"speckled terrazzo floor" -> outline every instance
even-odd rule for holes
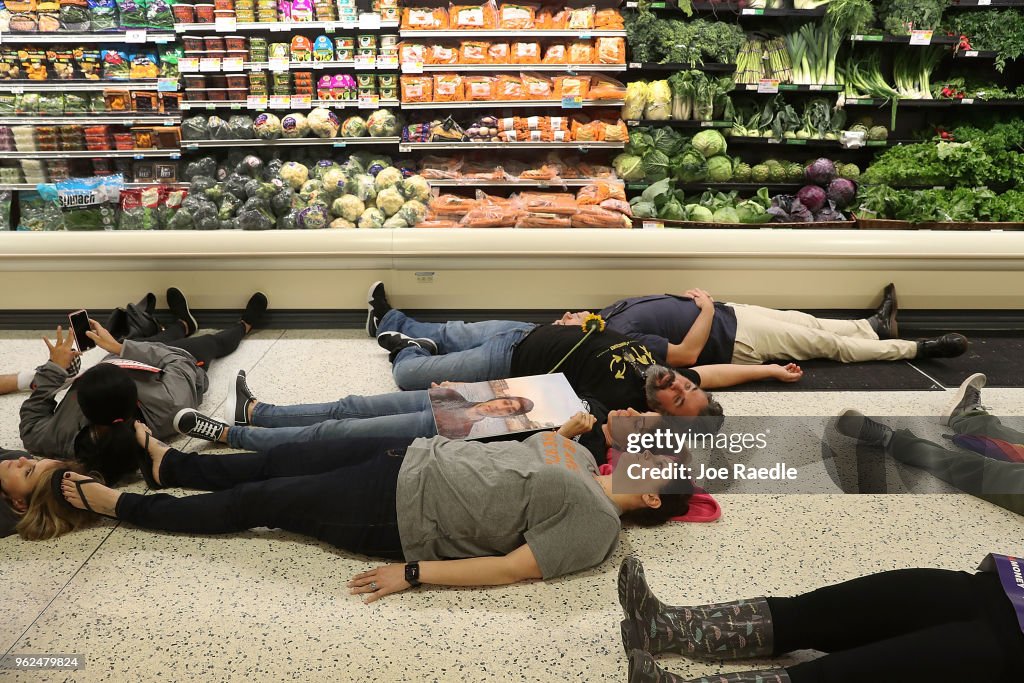
[[[710,525],[675,524],[652,530],[628,529],[613,560],[589,572],[550,582],[482,590],[433,588],[392,596],[368,607],[347,593],[343,583],[371,563],[290,534],[263,529],[231,537],[203,538],[154,533],[108,523],[49,542],[27,543],[11,537],[0,541],[0,653],[83,653],[88,660],[86,670],[72,673],[0,673],[2,680],[397,681],[624,681],[626,666],[619,639],[615,579],[618,563],[627,552],[643,559],[654,588],[666,601],[680,604],[770,594],[785,595],[878,570],[916,566],[971,570],[988,551],[1024,554],[1024,524],[1018,516],[964,495],[879,496],[724,494],[722,520]],[[279,403],[330,400],[347,393],[393,391],[385,353],[359,331],[262,331],[245,341],[237,353],[214,366],[205,409],[219,410],[231,375],[244,367],[257,393]],[[946,405],[950,392],[736,393],[727,398],[731,414],[821,416],[852,405],[874,415],[931,415]],[[45,355],[39,333],[0,333],[0,370],[35,366]],[[984,393],[996,415],[1024,415],[1024,389],[994,389]],[[19,396],[0,397],[0,444],[16,446]],[[667,668],[691,676],[744,668],[668,659]]]

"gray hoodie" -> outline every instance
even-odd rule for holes
[[[184,350],[153,342],[125,341],[120,358],[137,361],[161,369],[160,374],[128,369],[137,387],[139,407],[145,421],[157,438],[167,439],[175,435],[172,419],[181,408],[198,408],[208,387],[207,373],[196,365],[196,359]],[[74,442],[80,431],[89,424],[79,407],[74,382],[59,405],[54,397],[68,384],[68,372],[51,361],[36,369],[31,396],[22,404],[20,411],[20,435],[27,450],[35,455],[69,459],[74,459]],[[104,360],[118,357],[110,353]]]

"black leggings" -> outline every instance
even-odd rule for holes
[[[144,528],[201,534],[231,533],[258,527],[278,528],[310,536],[348,551],[396,560],[403,558],[397,523],[396,494],[398,476],[409,439],[369,437],[281,445],[263,453],[200,455],[170,449],[161,463],[160,479],[163,484],[216,492],[182,497],[159,494],[144,495],[121,493],[115,516]]]
[[[871,575],[790,598],[769,598],[777,654],[804,649],[824,651],[827,656],[786,669],[794,683],[931,683],[948,682],[993,683],[1024,680],[1024,638],[1012,607],[995,574],[973,574],[935,569],[908,569]]]
[[[238,323],[218,332],[211,334],[187,337],[183,325],[176,321],[156,335],[135,341],[156,342],[187,351],[197,359],[197,366],[207,369],[213,360],[227,356],[236,350],[245,334],[245,329],[243,323]]]

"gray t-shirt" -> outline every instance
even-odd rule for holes
[[[599,473],[593,456],[581,446],[552,432],[541,432],[521,442],[505,441],[490,443],[457,441],[439,437],[417,439],[407,450],[397,483],[397,516],[404,557],[409,561],[451,559],[505,555],[527,542],[545,579],[590,568],[608,559],[616,547],[620,525],[617,509],[594,478]]]

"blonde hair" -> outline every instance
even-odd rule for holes
[[[48,540],[89,525],[96,521],[96,516],[90,512],[72,507],[61,495],[59,483],[52,483],[53,476],[62,476],[64,468],[84,474],[86,468],[76,463],[68,463],[59,468],[43,473],[29,497],[28,506],[15,528],[23,540]],[[102,482],[102,478],[92,472],[90,476]]]

